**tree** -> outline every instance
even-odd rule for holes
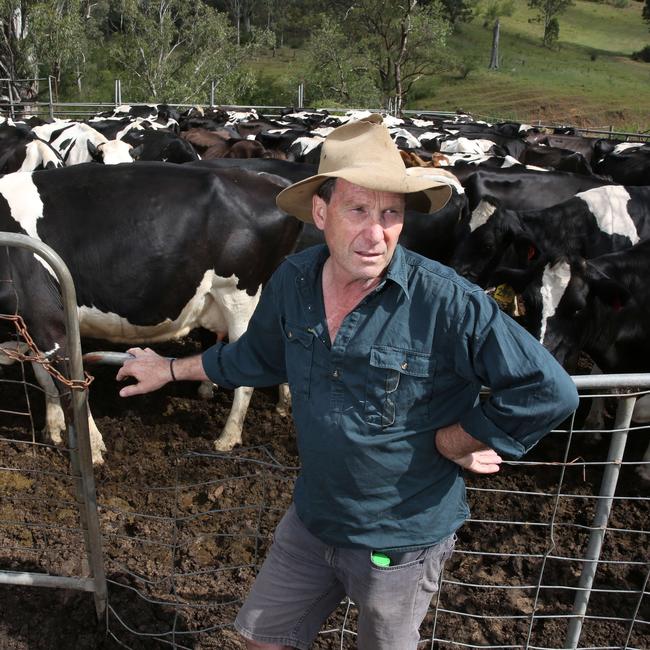
[[[490,62],[489,69],[499,69],[499,51],[500,29],[500,20],[497,16],[494,26],[493,31],[493,37]]]
[[[493,25],[496,20],[506,16],[511,16],[514,12],[514,0],[490,0],[483,5],[482,5],[478,13],[483,19],[483,27],[486,28],[490,25]]]
[[[650,0],[644,0],[644,5],[642,11],[642,16],[645,21],[649,23],[650,23]]]
[[[7,85],[7,99],[15,101],[31,101],[36,97],[38,90],[38,82],[24,83],[15,80],[22,79],[32,79],[38,76],[37,62],[33,49],[32,41],[28,40],[29,28],[29,22],[28,13],[33,3],[25,2],[18,0],[0,0],[0,76],[10,80]],[[4,82],[2,95],[4,91]]]
[[[543,44],[546,47],[552,47],[557,41],[559,37],[559,25],[558,16],[573,4],[573,0],[528,0],[529,7],[536,9],[538,13],[537,20],[543,23],[544,27]]]
[[[125,75],[131,96],[136,100],[168,101],[173,99],[179,103],[205,101],[210,83],[216,82],[220,103],[227,103],[240,98],[249,90],[254,82],[253,75],[243,70],[242,63],[260,48],[272,44],[267,32],[255,32],[246,46],[237,46],[235,30],[229,22],[227,15],[201,2],[187,2],[183,0],[119,0],[120,24],[114,27],[120,31],[112,37],[111,56],[119,74]]]
[[[439,2],[435,1],[422,5],[416,0],[404,0],[392,2],[385,0],[358,0],[343,14],[339,14],[343,31],[348,35],[350,42],[357,42],[375,76],[385,106],[391,97],[395,98],[397,111],[400,111],[414,83],[424,76],[432,74],[440,69],[440,51],[445,45],[450,29]]]
[[[306,76],[308,80],[307,91],[308,103],[319,102],[326,105],[361,106],[378,106],[382,100],[374,79],[374,75],[366,59],[363,48],[349,38],[344,32],[340,23],[328,16],[321,14],[321,24],[314,32],[306,47],[307,57]]]
[[[56,2],[40,2],[34,5],[30,14],[31,30],[29,35],[36,58],[46,74],[53,76],[57,87],[61,82],[63,72],[69,66],[75,70],[79,89],[81,90],[81,77],[86,54],[89,50],[94,30],[91,22],[86,17],[90,7],[81,0],[60,0]]]
[[[460,23],[471,21],[477,8],[477,0],[441,0],[444,14],[454,28]]]
[[[490,0],[481,9],[480,13],[483,17],[483,27],[486,27],[493,22],[493,36],[490,61],[488,69],[498,69],[499,63],[500,18],[503,16],[508,16],[512,15],[514,8],[513,0]]]

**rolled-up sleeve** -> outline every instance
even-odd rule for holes
[[[220,386],[232,389],[242,386],[259,387],[276,385],[287,381],[285,364],[284,343],[276,293],[281,272],[279,268],[262,292],[259,302],[244,334],[234,342],[226,344],[220,342],[207,349],[202,355],[202,362],[204,370],[212,382]]]
[[[472,436],[500,453],[517,458],[522,456],[544,436],[574,411],[579,403],[575,383],[548,351],[525,330],[500,310],[495,303],[481,292],[470,293],[458,336],[464,338],[465,345],[457,345],[455,363],[458,374],[474,381],[479,380],[491,393],[460,419],[460,425]]]

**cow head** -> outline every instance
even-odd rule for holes
[[[560,258],[525,269],[502,268],[497,271],[499,281],[508,283],[521,295],[525,310],[518,322],[542,343],[564,367],[571,371],[576,371],[579,353],[584,350],[605,370],[609,365],[606,360],[616,340],[620,312],[630,301],[630,294],[623,285],[605,275],[598,261],[589,261],[582,258],[569,259]]]
[[[92,161],[107,164],[117,164],[125,162],[134,162],[130,152],[132,146],[119,140],[109,140],[95,145],[89,138],[87,141],[87,148],[92,160]]]
[[[457,239],[459,243],[449,264],[460,274],[484,287],[490,282],[490,277],[501,261],[504,254],[510,245],[518,238],[532,242],[516,212],[498,208],[498,201],[490,197],[484,197],[473,211],[462,218],[457,231]]]

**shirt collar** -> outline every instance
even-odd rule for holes
[[[386,274],[386,279],[395,282],[401,288],[404,293],[406,298],[410,299],[408,284],[408,278],[406,258],[404,251],[401,245],[398,244],[395,250],[392,258],[388,266]]]
[[[329,256],[329,252],[325,244],[312,247],[290,257],[288,259],[299,271],[302,276],[308,278],[310,282],[314,282],[318,276],[323,264]],[[410,299],[408,284],[408,272],[406,258],[404,251],[401,245],[397,245],[392,258],[388,266],[385,277],[380,286],[382,286],[385,281],[389,280],[397,284],[403,291],[407,299]]]

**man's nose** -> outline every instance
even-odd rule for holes
[[[384,239],[384,229],[380,222],[379,218],[374,218],[370,220],[366,229],[366,235],[370,241],[376,242],[380,241]]]

